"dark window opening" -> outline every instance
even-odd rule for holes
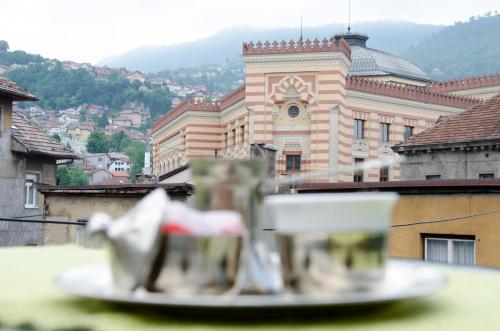
[[[353,181],[356,182],[363,182],[363,171],[362,169],[358,169],[357,171],[356,169],[353,175]],[[355,158],[354,161],[355,165],[359,165],[364,162],[364,159],[362,158]]]
[[[387,167],[383,167],[381,168],[380,169],[380,174],[379,179],[381,182],[385,181],[389,181],[389,168]]]
[[[357,119],[354,120],[353,134],[353,138],[356,139],[364,139],[364,132],[365,120]]]
[[[390,124],[386,123],[380,123],[380,136],[379,138],[380,142],[389,142],[390,126]]]
[[[410,126],[404,126],[404,140],[409,139],[412,135],[413,137],[413,130],[414,128]]]
[[[286,155],[286,168],[287,172],[300,171],[301,169],[301,155]]]

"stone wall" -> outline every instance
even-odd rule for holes
[[[496,151],[488,150],[460,151],[442,150],[444,151],[433,151],[426,153],[420,153],[412,155],[405,155],[406,159],[405,163],[401,165],[401,180],[425,180],[427,176],[440,175],[442,179],[478,179],[480,174],[493,173],[495,178],[500,178],[500,152]]]
[[[96,188],[88,185],[88,191],[92,193],[82,191],[77,193],[45,193],[44,204],[45,202],[45,216],[47,221],[68,221],[72,222],[83,221],[90,219],[91,215],[96,212],[103,212],[108,214],[114,219],[119,217],[134,207],[144,196],[144,194],[139,194],[129,189],[128,193],[124,193],[128,188],[119,189],[113,188],[109,189],[107,193],[103,193],[108,189],[101,187]],[[43,245],[52,245],[82,242],[85,235],[84,231],[85,226],[66,224],[45,224],[43,232]],[[174,194],[169,196],[174,200],[185,201],[189,194]],[[114,189],[120,192],[115,194],[109,192],[109,191]],[[96,190],[103,191],[95,195]]]

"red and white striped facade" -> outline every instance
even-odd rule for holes
[[[244,44],[243,53],[246,76],[245,83],[214,104],[201,101],[184,101],[153,124],[153,172],[158,176],[184,165],[193,159],[211,157],[248,158],[250,144],[272,143],[278,150],[276,167],[278,175],[286,173],[286,156],[292,154],[301,156],[301,173],[322,169],[351,166],[355,158],[372,159],[394,156],[390,146],[403,140],[403,127],[410,126],[417,133],[433,125],[440,116],[454,114],[475,104],[478,100],[430,90],[426,87],[408,84],[407,78],[399,84],[395,76],[390,83],[364,78],[349,77],[348,73],[351,62],[349,46],[343,40],[328,42],[273,44]],[[355,119],[365,120],[364,139],[353,139],[353,124]],[[379,142],[380,123],[390,123],[389,142]],[[364,174],[364,181],[379,181],[379,170],[375,169]],[[323,180],[353,182],[353,174],[344,174]],[[399,180],[399,166],[389,170],[390,180]],[[293,104],[299,108],[298,116],[290,116],[288,110]]]

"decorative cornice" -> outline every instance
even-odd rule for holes
[[[427,103],[436,104],[456,108],[466,109],[481,102],[480,100],[473,98],[455,95],[445,94],[428,91],[426,87],[413,86],[404,84],[389,82],[384,82],[353,76],[349,76],[346,81],[346,89],[369,93],[379,95],[381,95]]]
[[[301,38],[296,42],[291,39],[288,43],[283,40],[280,44],[276,40],[271,43],[267,40],[263,43],[259,41],[254,45],[252,42],[247,43],[243,43],[243,55],[245,56],[249,55],[276,54],[310,53],[321,52],[343,52],[350,60],[351,56],[351,49],[344,39],[337,40],[333,38],[329,41],[325,38],[321,42],[316,38],[312,42],[308,38],[304,43]]]
[[[350,58],[343,53],[339,52],[318,52],[316,53],[300,53],[280,54],[268,55],[270,54],[247,55],[243,57],[244,65],[255,67],[273,67],[278,68],[299,66],[318,65],[330,65],[343,62],[347,66],[349,66],[351,62]]]

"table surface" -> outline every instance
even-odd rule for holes
[[[331,316],[313,317],[301,317],[285,316],[272,320],[255,319],[242,321],[221,318],[217,320],[195,317],[179,317],[161,310],[135,306],[123,307],[102,302],[83,299],[69,295],[53,285],[53,280],[56,275],[73,267],[98,264],[106,261],[106,253],[101,250],[79,248],[72,246],[48,246],[44,247],[30,247],[0,248],[0,330],[11,328],[42,330],[86,330],[90,331],[135,330],[231,330],[237,329],[294,330],[396,330],[400,331],[423,330],[427,331],[436,330],[500,330],[498,318],[500,311],[500,272],[469,268],[439,267],[449,278],[448,285],[434,294],[421,299],[400,302],[383,306],[340,312],[333,310]]]

